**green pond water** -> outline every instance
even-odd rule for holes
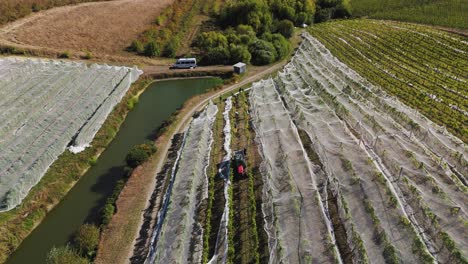
[[[202,93],[220,82],[218,78],[204,78],[202,79],[184,79],[155,82],[141,95],[138,103],[128,115],[115,138],[99,158],[95,166],[91,167],[88,171],[77,183],[66,196],[47,216],[44,220],[23,242],[18,249],[6,263],[13,264],[39,264],[46,263],[46,256],[52,247],[65,245],[72,237],[82,223],[96,221],[99,217],[99,212],[107,198],[111,194],[116,183],[124,174],[125,156],[133,146],[154,138],[156,131],[165,120],[190,97]]]

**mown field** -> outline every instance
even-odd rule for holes
[[[368,16],[372,18],[385,19],[420,23],[467,29],[468,27],[468,21],[466,15],[468,12],[468,0],[353,0],[351,3],[353,16]]]

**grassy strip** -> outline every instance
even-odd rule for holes
[[[147,79],[141,79],[131,86],[131,87],[123,99],[114,109],[96,135],[90,147],[78,154],[73,154],[67,151],[60,155],[37,185],[33,187],[27,196],[21,204],[13,210],[0,214],[0,263],[5,262],[7,258],[20,244],[25,237],[44,219],[46,215],[68,192],[79,179],[96,161],[99,156],[116,135],[119,128],[130,109],[128,102],[132,97],[137,96],[147,87],[151,80]]]

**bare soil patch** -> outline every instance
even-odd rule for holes
[[[147,29],[162,10],[174,1],[172,0],[119,0],[115,1],[89,3],[73,6],[67,6],[40,12],[6,25],[0,28],[0,39],[15,44],[46,48],[75,51],[87,51],[104,54],[124,54],[124,51],[138,35]]]

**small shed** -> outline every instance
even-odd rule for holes
[[[246,64],[241,62],[239,62],[234,65],[233,64],[234,72],[234,73],[239,74],[245,73],[246,71]]]

